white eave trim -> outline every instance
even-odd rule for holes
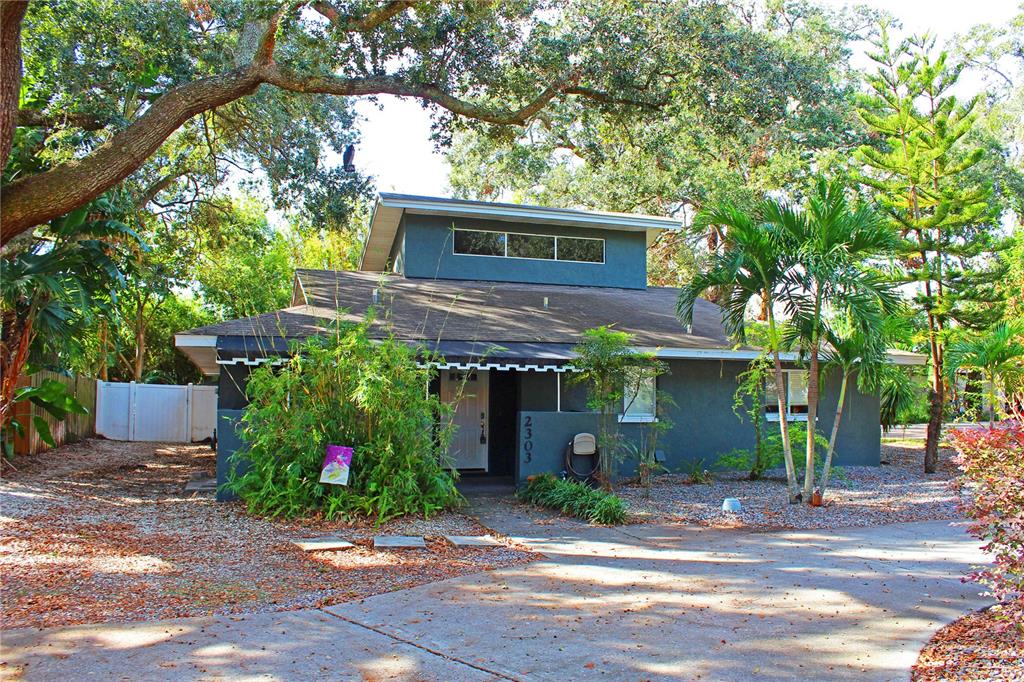
[[[174,339],[176,347],[211,347],[216,348],[217,342],[217,336],[212,335],[175,334]]]
[[[644,215],[577,210],[508,204],[439,199],[435,198],[383,194],[380,198],[380,204],[387,208],[400,208],[414,214],[439,214],[463,217],[476,217],[500,220],[508,220],[580,226],[591,226],[633,231],[681,229],[681,222],[670,218]]]

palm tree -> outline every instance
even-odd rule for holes
[[[823,342],[829,338],[830,332],[827,309],[844,312],[844,316],[866,336],[879,335],[885,315],[896,310],[899,300],[891,281],[871,269],[867,262],[873,257],[893,253],[898,243],[897,234],[879,219],[868,205],[850,206],[842,183],[819,178],[804,208],[778,210],[767,216],[786,236],[801,267],[787,271],[780,299],[809,361],[806,462],[803,498],[809,502],[814,488],[815,429],[820,391],[820,361]]]
[[[81,320],[90,314],[98,300],[104,297],[110,298],[123,281],[122,269],[128,245],[140,246],[137,235],[124,223],[103,216],[113,213],[110,202],[102,198],[50,223],[22,250],[12,251],[0,259],[0,416],[0,431],[6,431],[12,417],[12,405],[18,400],[17,383],[27,364],[53,360],[57,349],[74,342]],[[43,392],[32,396],[37,403],[50,393]]]
[[[876,334],[867,334],[847,321],[846,325],[833,325],[827,332],[827,344],[823,351],[826,368],[836,368],[841,374],[839,395],[820,482],[818,489],[822,497],[826,494],[837,438],[845,405],[847,390],[850,378],[856,373],[858,386],[862,391],[875,390],[880,384],[885,358],[885,339],[888,335]]]
[[[946,371],[951,378],[959,368],[973,368],[982,372],[986,381],[989,406],[989,429],[994,427],[998,383],[1004,381],[1012,375],[1024,371],[1024,318],[999,323],[986,333],[968,338],[953,344],[946,351]]]
[[[728,332],[741,341],[745,338],[747,311],[753,301],[759,301],[767,316],[769,337],[768,343],[774,366],[774,376],[790,502],[794,503],[800,500],[788,428],[785,384],[780,355],[782,336],[775,312],[776,295],[796,264],[784,233],[777,224],[763,218],[788,210],[784,207],[766,200],[752,216],[731,205],[726,204],[698,215],[697,224],[725,226],[728,237],[722,252],[713,255],[707,268],[681,290],[677,304],[677,315],[684,324],[691,324],[695,302],[704,292],[713,289],[718,291],[724,324]]]

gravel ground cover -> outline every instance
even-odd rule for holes
[[[905,443],[898,445],[882,445],[884,465],[877,467],[843,467],[840,476],[833,478],[826,496],[827,506],[787,505],[784,472],[775,472],[768,480],[750,481],[738,474],[716,473],[712,482],[707,484],[690,484],[685,476],[670,474],[657,477],[649,492],[639,485],[624,486],[616,492],[629,503],[630,523],[667,522],[690,523],[720,527],[748,527],[770,529],[808,529],[865,526],[902,522],[958,518],[957,505],[959,497],[950,484],[956,470],[951,458],[954,453],[951,449],[940,449],[939,472],[929,475],[923,473],[923,445]],[[721,512],[721,504],[725,497],[739,498],[743,509],[737,513]]]
[[[968,614],[940,630],[921,652],[912,672],[912,682],[978,681],[989,680],[1024,681],[1024,638],[1020,633],[997,618],[998,608],[1007,608],[1019,611],[1024,610],[1024,598],[1004,607],[997,607]]]
[[[16,461],[17,471],[8,471],[0,485],[0,603],[3,628],[38,627],[289,609],[331,604],[474,572],[532,561],[536,555],[505,540],[496,548],[454,548],[438,537],[442,535],[478,535],[492,532],[465,515],[450,512],[430,519],[399,519],[375,529],[370,523],[348,524],[342,521],[275,522],[247,516],[240,504],[215,503],[212,493],[186,493],[183,486],[194,474],[214,474],[215,454],[205,445],[128,443],[91,439]],[[379,534],[427,535],[427,550],[373,551],[372,536]],[[290,544],[293,539],[338,534],[358,546],[342,552],[303,552]]]

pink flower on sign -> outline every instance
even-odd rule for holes
[[[347,485],[350,467],[353,455],[353,448],[348,446],[327,445],[320,481],[322,483],[341,485]]]

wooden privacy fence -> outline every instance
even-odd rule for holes
[[[34,417],[39,415],[48,425],[54,440],[58,446],[62,444],[95,435],[96,380],[92,378],[69,376],[46,370],[41,370],[29,376],[23,376],[18,383],[19,388],[29,386],[38,387],[44,380],[51,379],[64,384],[70,393],[89,411],[85,414],[70,414],[62,421],[56,419],[44,410],[28,401],[24,401],[14,404],[13,416],[23,425],[25,431],[24,435],[14,435],[14,452],[19,455],[34,454],[50,449],[49,445],[44,442],[35,428]]]
[[[112,440],[134,441],[195,442],[214,437],[216,424],[217,390],[214,386],[148,384],[109,382],[98,381],[96,392],[96,433]]]

